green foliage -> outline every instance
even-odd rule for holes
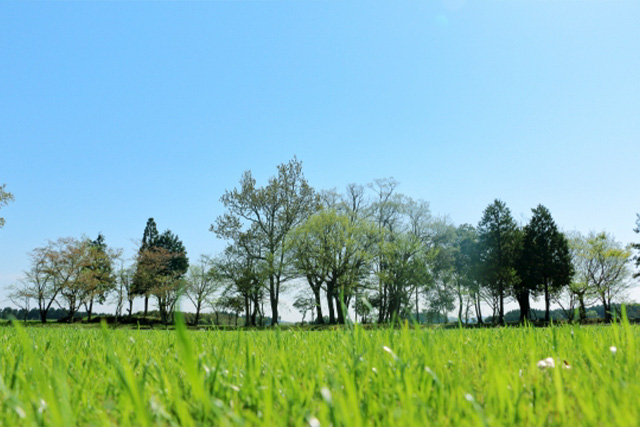
[[[540,204],[537,208],[532,209],[533,215],[529,223],[525,228],[522,256],[520,262],[520,276],[522,280],[522,288],[531,291],[534,295],[539,294],[545,295],[545,311],[549,313],[550,300],[552,296],[560,293],[564,287],[570,285],[574,270],[571,260],[568,242],[564,235],[558,231],[557,227],[548,209]]]
[[[476,313],[480,312],[479,308],[480,302],[479,261],[479,248],[477,231],[471,224],[464,224],[456,228],[454,248],[454,277],[458,299],[458,320],[462,322],[463,310],[467,318],[472,306]]]
[[[478,226],[479,242],[480,275],[483,285],[490,289],[499,306],[499,323],[504,321],[504,299],[518,283],[519,279],[516,268],[516,264],[519,248],[519,234],[517,226],[504,202],[496,200],[485,209]]]
[[[215,261],[216,277],[223,281],[224,289],[222,297],[213,302],[213,306],[222,307],[226,305],[225,298],[239,296],[244,302],[245,315],[248,325],[255,326],[265,318],[261,308],[264,299],[266,275],[266,263],[250,256],[243,250],[234,245],[230,245],[225,249],[224,254]]]
[[[110,250],[107,246],[103,235],[100,232],[96,240],[87,242],[87,261],[83,271],[83,280],[85,284],[87,294],[85,299],[92,300],[95,298],[98,303],[104,304],[107,294],[114,289],[116,281],[116,277],[113,270],[113,261],[120,253]]]
[[[612,316],[611,305],[615,298],[623,298],[626,291],[632,286],[628,280],[630,273],[628,265],[631,260],[631,251],[607,233],[591,233],[585,238],[579,239],[579,246],[576,255],[578,266],[578,273],[581,277],[581,281],[585,283],[590,293],[601,302],[605,310],[605,319],[610,320]]]
[[[155,221],[153,218],[149,218],[145,227],[140,247],[138,253],[138,260],[137,258],[135,273],[133,277],[133,294],[138,295],[147,295],[153,284],[151,275],[147,273],[145,266],[148,262],[143,255],[154,246],[159,235]]]
[[[318,293],[321,286],[325,286],[330,298],[339,301],[338,310],[342,310],[340,305],[348,306],[350,300],[369,272],[373,254],[372,250],[376,240],[376,231],[374,225],[367,221],[354,218],[337,212],[333,209],[325,209],[311,216],[291,233],[289,244],[293,252],[293,262],[301,275],[305,277],[314,294]],[[338,311],[340,319],[344,320]]]
[[[156,224],[154,218],[149,218],[145,227],[141,244],[140,250],[144,250],[154,247],[159,237],[159,235]]]
[[[186,251],[182,242],[175,234],[168,230],[158,235],[154,218],[149,218],[146,225],[136,261],[136,267],[134,275],[132,292],[137,295],[145,295],[145,313],[147,309],[146,302],[151,295],[155,297],[163,321],[169,321],[175,308],[179,296],[185,285],[184,276],[188,270],[189,263]]]
[[[277,176],[271,177],[265,187],[258,187],[250,171],[246,171],[241,178],[240,187],[226,191],[221,200],[226,209],[225,213],[216,219],[216,223],[211,225],[210,230],[219,237],[229,241],[240,250],[244,251],[250,258],[265,263],[265,270],[268,281],[268,289],[274,323],[278,323],[278,306],[282,284],[289,279],[288,246],[286,240],[291,230],[303,221],[318,208],[318,198],[314,190],[305,179],[302,170],[302,163],[295,157],[287,163],[279,165]]]
[[[0,426],[115,425],[189,425],[253,426],[264,425],[471,426],[540,425],[551,426],[584,425],[635,426],[640,415],[639,327],[624,323],[603,327],[508,328],[465,330],[380,329],[376,330],[349,329],[325,331],[255,331],[219,332],[187,331],[179,318],[175,331],[104,330],[67,328],[6,328],[1,338],[3,349],[0,358]],[[556,368],[539,368],[536,363],[551,356]]]
[[[181,277],[188,271],[189,263],[186,250],[182,242],[177,235],[171,232],[171,230],[167,230],[158,236],[152,246],[156,248],[161,248],[166,250],[171,256],[169,261],[163,274]]]
[[[6,186],[6,184],[2,184],[1,186],[0,184],[0,208],[7,205],[10,202],[14,200],[14,197],[12,193],[8,192],[5,190]],[[0,217],[0,228],[4,227],[5,222],[4,218]]]

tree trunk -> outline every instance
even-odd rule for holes
[[[584,300],[584,295],[580,294],[578,296],[578,302],[579,320],[581,323],[586,321],[587,316],[586,315],[586,308]]]
[[[327,292],[326,296],[329,312],[329,323],[331,324],[335,324],[336,320],[333,301],[334,297],[333,296],[334,291],[333,290],[333,284],[328,283],[327,286]]]
[[[277,325],[279,321],[278,318],[278,298],[276,286],[275,279],[274,277],[270,277],[269,295],[272,312],[272,320],[271,325]]]
[[[91,323],[92,316],[93,301],[94,302],[93,296],[90,300],[90,302],[88,308],[88,317],[87,322]]]
[[[420,319],[419,304],[419,289],[417,285],[416,288],[416,297],[415,301],[416,305],[416,322],[420,324],[421,323]]]
[[[395,289],[393,293],[390,292],[390,296],[389,301],[391,319],[395,323],[399,322],[400,316],[400,301],[399,290]]]
[[[244,297],[245,301],[245,326],[250,326],[251,310],[249,296],[247,292]]]
[[[498,322],[499,324],[503,324],[505,323],[504,314],[504,290],[501,285],[499,299],[499,305]]]
[[[381,294],[379,310],[378,319],[378,323],[382,323],[385,321],[387,314],[386,310],[387,306],[387,292],[386,285],[382,284],[381,289]]]
[[[148,306],[149,296],[147,295],[145,295],[144,312],[144,317],[146,317],[148,313]]]
[[[476,315],[478,324],[482,325],[484,323],[483,320],[481,310],[481,303],[479,291],[476,295],[475,304]]]
[[[338,321],[339,324],[345,324],[345,309],[344,304],[339,295],[336,295],[335,298]]]
[[[200,312],[201,308],[201,304],[199,301],[198,304],[196,306],[196,311],[195,315],[194,324],[196,326],[198,326],[199,322]]]
[[[318,324],[324,324],[324,322],[321,304],[320,288],[318,287],[313,289],[314,296],[316,308],[316,317],[317,315],[316,322]]]
[[[257,324],[257,318],[258,314],[259,306],[257,301],[254,301],[253,306],[253,308],[251,316],[251,320],[250,324],[253,326],[256,326]]]
[[[271,325],[276,325],[279,323],[278,320],[278,305],[277,300],[273,299],[271,299],[272,319]]]
[[[606,323],[610,323],[612,320],[611,306],[608,303],[606,297],[602,297],[604,298],[601,298],[603,306],[604,311],[605,321]]]
[[[261,302],[261,308],[259,313],[260,325],[260,326],[264,326],[264,304],[265,303]]]
[[[548,281],[545,278],[545,297],[544,295],[545,301],[545,322],[550,322],[550,298]]]
[[[40,309],[39,311],[40,313],[40,317],[41,323],[46,323],[47,321],[47,310]]]
[[[354,288],[355,296],[354,315],[354,322],[357,323],[358,323],[358,309],[357,311],[358,303],[358,288],[356,285]],[[347,304],[350,304],[350,301],[347,301]]]
[[[524,324],[525,319],[530,320],[530,310],[529,289],[523,289],[518,293],[517,300],[520,307],[520,315],[519,322]]]
[[[76,310],[75,309],[75,303],[71,303],[69,307],[69,316],[68,323],[73,323],[73,321],[75,314]]]
[[[468,324],[469,322],[469,313],[471,305],[470,301],[468,299],[467,302],[465,310],[465,324]]]

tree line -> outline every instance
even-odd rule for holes
[[[277,167],[277,173],[260,187],[249,170],[242,174],[238,187],[225,191],[220,200],[225,210],[210,226],[210,231],[228,243],[224,252],[214,257],[202,256],[191,266],[181,239],[169,229],[160,234],[153,218],[148,219],[135,260],[125,268],[120,251],[108,248],[101,234],[95,240],[63,238],[31,252],[31,266],[23,281],[11,287],[11,300],[20,308],[35,301],[44,322],[53,303],[68,309],[71,319],[82,305],[90,318],[94,302],[103,303],[109,297],[116,307],[116,317],[131,316],[135,298],[144,298],[144,315],[148,314],[148,301],[154,301],[162,322],[171,321],[179,297],[185,296],[195,305],[195,324],[205,308],[243,314],[246,325],[277,324],[280,318],[281,296],[286,292],[294,296],[294,307],[316,323],[346,323],[352,313],[356,321],[385,323],[408,318],[445,318],[456,309],[459,322],[505,322],[505,304],[513,300],[519,304],[520,321],[531,318],[531,299],[543,298],[545,319],[550,321],[550,306],[557,303],[569,319],[587,319],[587,308],[596,303],[602,304],[607,321],[612,317],[615,303],[625,302],[626,292],[633,284],[631,264],[640,265],[639,257],[632,258],[632,248],[640,249],[640,243],[625,248],[608,233],[561,233],[547,207],[537,205],[528,224],[517,224],[505,203],[497,199],[486,207],[477,225],[466,224],[455,226],[445,217],[432,216],[427,202],[398,193],[398,182],[391,178],[376,180],[367,185],[349,184],[344,191],[313,189],[304,176],[301,162],[295,158]],[[635,232],[639,232],[640,219],[638,215]]]

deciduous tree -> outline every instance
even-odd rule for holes
[[[325,209],[313,215],[304,223],[295,229],[291,236],[290,244],[293,250],[293,261],[300,274],[305,277],[314,296],[317,322],[323,323],[320,299],[320,290],[325,289],[330,322],[343,323],[347,320],[344,316],[357,289],[370,271],[370,264],[373,257],[372,249],[375,243],[375,230],[371,223],[357,219],[353,220],[347,214],[340,214],[333,209]]]
[[[86,240],[80,240],[71,237],[67,238],[61,238],[56,241],[50,243],[47,249],[47,269],[50,274],[54,289],[58,289],[60,298],[65,303],[68,314],[68,321],[72,323],[76,313],[85,299],[87,294],[87,287],[85,279],[85,270],[89,264],[89,242]]]
[[[194,324],[198,326],[201,311],[208,301],[220,286],[219,273],[213,266],[212,260],[205,256],[201,256],[199,264],[190,266],[186,280],[185,294],[193,304],[196,310]]]
[[[627,290],[631,288],[631,284],[628,280],[630,273],[628,265],[631,259],[631,251],[624,247],[609,234],[602,232],[600,233],[590,233],[586,240],[586,243],[578,255],[582,259],[579,265],[580,273],[593,293],[602,304],[605,312],[605,319],[608,323],[613,317],[612,302],[616,299],[623,298]]]
[[[125,268],[122,262],[116,274],[116,283],[114,289],[112,301],[116,307],[115,313],[116,321],[117,322],[119,318],[123,316],[123,310],[125,302],[127,303],[127,316],[132,317],[133,305],[135,296],[133,286],[133,282],[134,268]]]
[[[95,301],[102,305],[106,300],[107,294],[115,288],[116,280],[112,265],[114,260],[119,256],[120,252],[111,249],[107,246],[103,235],[99,233],[98,237],[92,241],[88,240],[85,242],[86,246],[86,256],[83,269],[81,273],[81,285],[84,291],[83,302],[88,314],[88,321],[91,321],[94,302]]]
[[[51,261],[49,254],[52,246],[50,241],[48,245],[34,249],[29,255],[31,265],[28,271],[25,272],[25,277],[22,282],[21,287],[21,291],[25,296],[29,296],[36,301],[38,308],[41,322],[46,324],[47,318],[47,314],[57,297],[61,289],[58,283],[53,280],[53,271],[50,265]]]
[[[478,239],[476,230],[472,225],[464,224],[456,228],[455,238],[454,255],[454,279],[459,308],[458,313],[458,320],[462,323],[463,310],[469,306],[473,306],[475,310],[478,322],[482,323],[482,317],[480,305],[480,299],[479,286],[477,278],[478,260]]]
[[[588,255],[589,250],[588,247],[587,238],[578,232],[574,232],[569,235],[569,249],[574,272],[573,278],[568,288],[568,292],[563,300],[560,304],[562,306],[571,306],[572,299],[578,308],[579,320],[583,322],[587,319],[587,307],[597,301],[597,297],[589,279],[589,265],[591,261]]]
[[[302,170],[302,163],[294,157],[289,163],[279,165],[277,176],[270,178],[266,187],[258,187],[250,171],[246,171],[241,178],[240,187],[226,192],[221,199],[227,211],[209,228],[218,236],[230,241],[256,260],[264,262],[268,286],[268,291],[272,314],[272,323],[277,324],[279,317],[278,307],[283,284],[292,277],[289,267],[287,239],[290,231],[317,209],[318,197],[305,179]]]
[[[293,307],[297,309],[302,315],[301,323],[304,323],[307,313],[309,312],[313,313],[316,303],[314,297],[304,293],[302,293],[295,299],[293,303]]]
[[[223,255],[216,260],[215,265],[219,277],[225,287],[223,294],[229,296],[238,296],[243,300],[245,313],[246,323],[249,326],[257,326],[259,316],[261,324],[264,317],[262,310],[263,301],[265,294],[265,290],[268,291],[268,283],[266,277],[266,262],[259,260],[248,255],[246,251],[233,245],[226,247]]]

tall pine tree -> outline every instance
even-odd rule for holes
[[[505,203],[497,199],[486,208],[478,225],[479,245],[480,275],[481,281],[497,300],[498,304],[498,323],[504,323],[504,305],[506,297],[512,292],[519,279],[517,274],[516,265],[518,250],[518,227]]]
[[[146,316],[148,312],[148,302],[150,294],[149,292],[153,285],[153,282],[148,274],[143,274],[145,270],[145,263],[148,264],[148,260],[143,255],[146,251],[150,250],[156,246],[159,236],[156,224],[154,218],[149,218],[144,229],[142,241],[138,253],[138,257],[136,267],[136,271],[133,278],[133,292],[135,295],[144,296],[145,300],[144,307],[144,316]]]
[[[526,291],[543,294],[545,302],[545,320],[550,321],[550,302],[551,296],[560,292],[564,287],[569,285],[574,272],[570,255],[568,242],[564,235],[559,231],[548,209],[541,205],[532,210],[533,215],[525,230],[520,273]]]

